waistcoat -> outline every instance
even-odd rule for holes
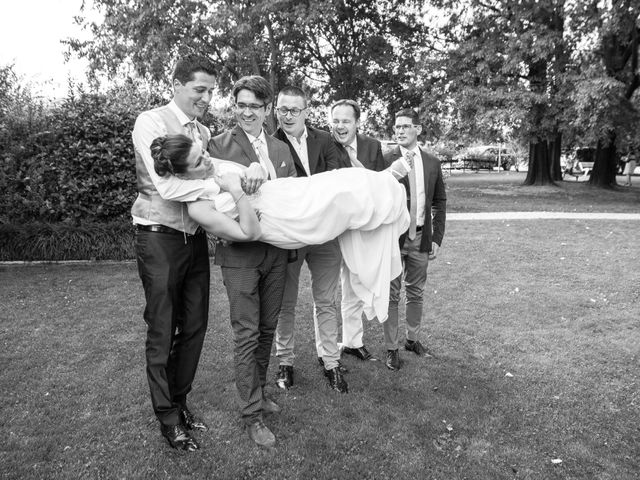
[[[189,217],[185,203],[177,201],[163,199],[159,194],[152,181],[146,166],[140,154],[136,148],[135,153],[138,195],[131,209],[132,215],[191,234],[195,233],[199,225]],[[184,134],[184,128],[176,116],[166,105],[152,110],[146,113],[160,118],[166,129],[166,134]],[[198,127],[204,143],[206,145],[209,134],[205,127],[198,123]]]

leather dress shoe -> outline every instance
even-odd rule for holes
[[[334,390],[341,393],[348,393],[348,386],[342,375],[339,368],[337,367],[329,370],[325,370],[325,376],[327,377],[329,386]]]
[[[276,376],[276,385],[280,388],[286,390],[293,386],[294,381],[293,372],[293,366],[285,365],[281,365]]]
[[[338,360],[338,367],[340,370],[342,374],[344,374],[348,373],[348,369],[342,364],[340,360]],[[318,357],[318,364],[324,368],[325,365],[323,360],[322,357]]]
[[[263,396],[262,405],[262,410],[263,414],[271,414],[280,413],[282,409],[281,408],[276,402],[269,398],[265,396]]]
[[[399,370],[401,367],[401,363],[398,350],[387,350],[386,360],[385,365],[391,370]]]
[[[189,430],[208,431],[208,426],[204,422],[195,418],[195,417],[186,406],[181,407],[179,412],[182,423],[185,428]]]
[[[174,448],[192,452],[199,449],[199,445],[193,437],[186,431],[184,426],[180,424],[171,426],[161,425],[161,433],[168,441],[170,445]]]
[[[370,360],[371,361],[377,361],[378,359],[373,356],[366,348],[364,345],[358,348],[344,347],[343,352],[354,356],[364,361]]]
[[[264,423],[262,419],[261,419],[247,426],[247,431],[250,438],[258,445],[262,447],[270,448],[275,446],[276,440],[274,435]]]
[[[414,341],[406,340],[404,348],[408,351],[413,351],[417,356],[429,358],[435,356],[430,352],[418,341]]]

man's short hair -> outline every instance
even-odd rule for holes
[[[279,90],[278,96],[282,95],[297,96],[303,98],[305,107],[306,107],[307,103],[307,95],[305,91],[301,88],[296,86],[288,85]]]
[[[405,108],[395,113],[395,118],[402,117],[410,118],[412,122],[412,124],[416,125],[420,125],[420,121],[418,113],[413,109],[411,108]]]
[[[264,105],[271,103],[273,99],[273,90],[269,82],[265,78],[255,75],[250,76],[245,76],[239,79],[234,85],[232,92],[233,98],[237,100],[237,96],[240,90],[248,90],[254,93],[257,99],[261,100],[266,104]]]
[[[206,57],[195,55],[188,55],[181,58],[176,63],[172,77],[172,81],[177,79],[183,84],[193,80],[196,72],[203,72],[210,75],[216,75],[216,68],[212,62]]]
[[[359,106],[357,102],[353,100],[349,99],[340,99],[332,104],[331,109],[331,113],[337,106],[350,106],[354,111],[356,120],[360,120],[361,111]]]

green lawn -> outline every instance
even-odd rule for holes
[[[0,267],[1,331],[2,447],[0,453],[0,477],[10,479],[114,478],[327,479],[631,479],[640,476],[640,396],[638,392],[640,348],[640,297],[638,279],[640,222],[564,220],[523,221],[449,222],[441,256],[430,265],[423,337],[438,357],[424,361],[403,351],[404,369],[391,373],[382,364],[345,358],[350,394],[341,396],[328,389],[315,359],[308,278],[305,268],[300,296],[295,387],[286,395],[269,385],[283,412],[266,420],[279,442],[274,452],[255,448],[242,430],[235,402],[228,306],[218,268],[213,266],[210,327],[190,403],[195,411],[210,423],[211,431],[197,435],[204,448],[191,455],[172,450],[161,437],[151,409],[144,368],[143,294],[134,263]],[[368,322],[364,338],[374,354],[384,356],[381,325]],[[450,179],[451,211],[460,211],[455,198],[470,202]]]

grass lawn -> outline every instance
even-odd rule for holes
[[[539,210],[550,211],[640,213],[640,177],[634,176],[632,187],[619,186],[612,189],[605,189],[591,186],[585,181],[576,181],[571,177],[552,186],[522,186],[527,172],[501,171],[474,173],[453,170],[447,179],[448,211],[455,212],[535,211]],[[620,186],[627,180],[625,176],[618,176],[617,181]]]
[[[0,266],[1,416],[0,479],[210,478],[215,479],[631,479],[640,478],[640,293],[638,279],[640,222],[596,220],[449,221],[441,256],[429,266],[423,338],[437,356],[424,360],[402,350],[403,369],[390,373],[380,361],[363,363],[347,356],[349,394],[341,395],[327,389],[314,350],[308,271],[303,269],[298,313],[296,387],[284,394],[272,383],[277,361],[272,361],[269,389],[284,411],[265,420],[279,440],[275,451],[257,449],[242,430],[237,409],[232,366],[232,339],[226,297],[218,267],[212,267],[210,325],[190,405],[213,428],[196,436],[204,447],[193,455],[174,451],[161,436],[150,403],[144,365],[143,293],[134,263],[67,265]],[[547,195],[491,177],[475,184],[463,175],[448,179],[450,211],[518,210],[507,206],[538,194],[537,204],[521,210],[560,210],[568,195],[581,211],[592,211],[584,203],[591,194],[581,182],[546,188]],[[594,202],[593,211],[637,212],[638,186],[606,192],[606,208]],[[385,355],[380,324],[366,323],[365,342],[377,357]]]

